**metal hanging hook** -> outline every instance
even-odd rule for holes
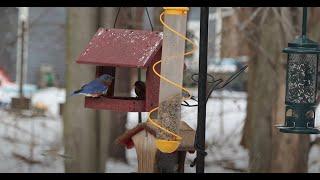
[[[306,37],[307,23],[307,7],[303,7],[303,12],[302,27],[302,36],[305,37]]]

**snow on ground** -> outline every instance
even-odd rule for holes
[[[32,103],[33,105],[39,102],[43,103],[45,105],[49,108],[49,114],[53,116],[55,116],[59,115],[59,103],[64,103],[65,101],[66,94],[64,89],[60,89],[53,87],[49,88],[40,90],[32,96]]]
[[[316,145],[312,147],[309,152],[309,167],[308,171],[311,173],[319,173],[320,171],[320,155],[319,157],[320,150],[320,146],[318,145]],[[320,107],[319,105],[316,109],[315,126],[319,128],[320,126]],[[313,140],[317,137],[320,137],[319,135],[311,135],[311,140]]]
[[[33,117],[20,115],[2,110],[0,110],[0,172],[64,172],[63,158],[58,154],[63,154],[62,139],[63,128],[61,118],[58,114],[58,107],[59,103],[64,101],[64,90],[55,88],[47,88],[28,95],[32,98],[32,103],[41,102],[49,107],[49,116],[43,117]],[[22,114],[30,114],[28,110]]]
[[[45,151],[55,149],[62,154],[62,124],[60,118],[32,117],[20,117],[4,111],[0,111],[0,146],[1,144],[0,153],[0,172],[63,172],[64,167],[62,159],[52,154],[54,153],[49,154]]]
[[[58,113],[58,103],[64,102],[65,90],[50,88],[39,91],[32,96],[32,104],[40,101],[50,106],[50,116],[42,117],[23,117],[0,109],[0,172],[64,172],[63,146],[62,143],[62,120]],[[207,106],[207,120],[206,124],[207,128],[206,134],[207,152],[205,172],[221,173],[230,172],[242,172],[247,170],[248,164],[248,153],[239,144],[246,111],[246,93],[225,91],[215,93],[209,100]],[[106,172],[111,173],[127,173],[136,172],[137,164],[136,153],[134,149],[129,149],[127,151],[128,165],[111,159],[106,164]],[[196,129],[197,113],[197,107],[182,107],[182,119],[188,123],[192,128]],[[309,156],[309,172],[320,172],[320,167],[319,146],[316,146],[311,149]],[[195,167],[191,168],[190,164],[197,154],[188,154],[186,158],[185,168],[185,172],[190,173],[195,173]],[[128,117],[127,128],[132,128],[138,123],[137,113],[129,113]],[[317,124],[320,120],[320,108],[317,108]],[[145,121],[147,113],[143,113],[143,121]],[[192,91],[195,96],[197,91],[193,89]],[[220,97],[226,97],[221,99]]]
[[[11,98],[14,97],[18,97],[19,95],[19,86],[16,84],[12,83],[10,84],[6,84],[6,86],[0,86],[0,102],[5,103],[11,103]],[[23,87],[23,92],[24,96],[29,98],[35,93],[37,89],[35,85],[27,84],[26,83]]]

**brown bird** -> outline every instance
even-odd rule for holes
[[[138,99],[145,99],[146,90],[146,86],[144,82],[140,81],[136,81],[134,85],[135,87],[135,94],[136,94]]]

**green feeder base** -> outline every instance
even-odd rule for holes
[[[303,134],[320,134],[320,130],[316,128],[312,128],[300,127],[290,127],[282,126],[278,126],[276,127],[281,130],[279,131],[283,133],[288,133]]]

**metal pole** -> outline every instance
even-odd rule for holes
[[[306,36],[307,24],[307,7],[303,7],[303,14],[302,29],[302,36],[305,37]]]
[[[205,128],[206,122],[206,99],[207,65],[207,57],[208,35],[208,25],[209,11],[209,7],[201,7],[200,20],[200,38],[199,61],[199,68],[198,91],[198,99],[199,103],[198,108],[198,118],[196,136],[197,136],[196,140],[197,140],[197,150],[196,171],[198,173],[204,173],[205,157],[205,132],[206,126]]]
[[[142,116],[141,112],[138,112],[138,123],[141,123],[142,121]],[[142,69],[138,68],[138,81],[141,81],[141,70]]]
[[[23,20],[21,23],[22,28],[21,33],[21,52],[20,59],[21,57],[20,62],[20,74],[19,91],[19,95],[20,99],[22,99],[24,95],[23,94],[23,82],[24,66],[24,39],[25,23]]]

